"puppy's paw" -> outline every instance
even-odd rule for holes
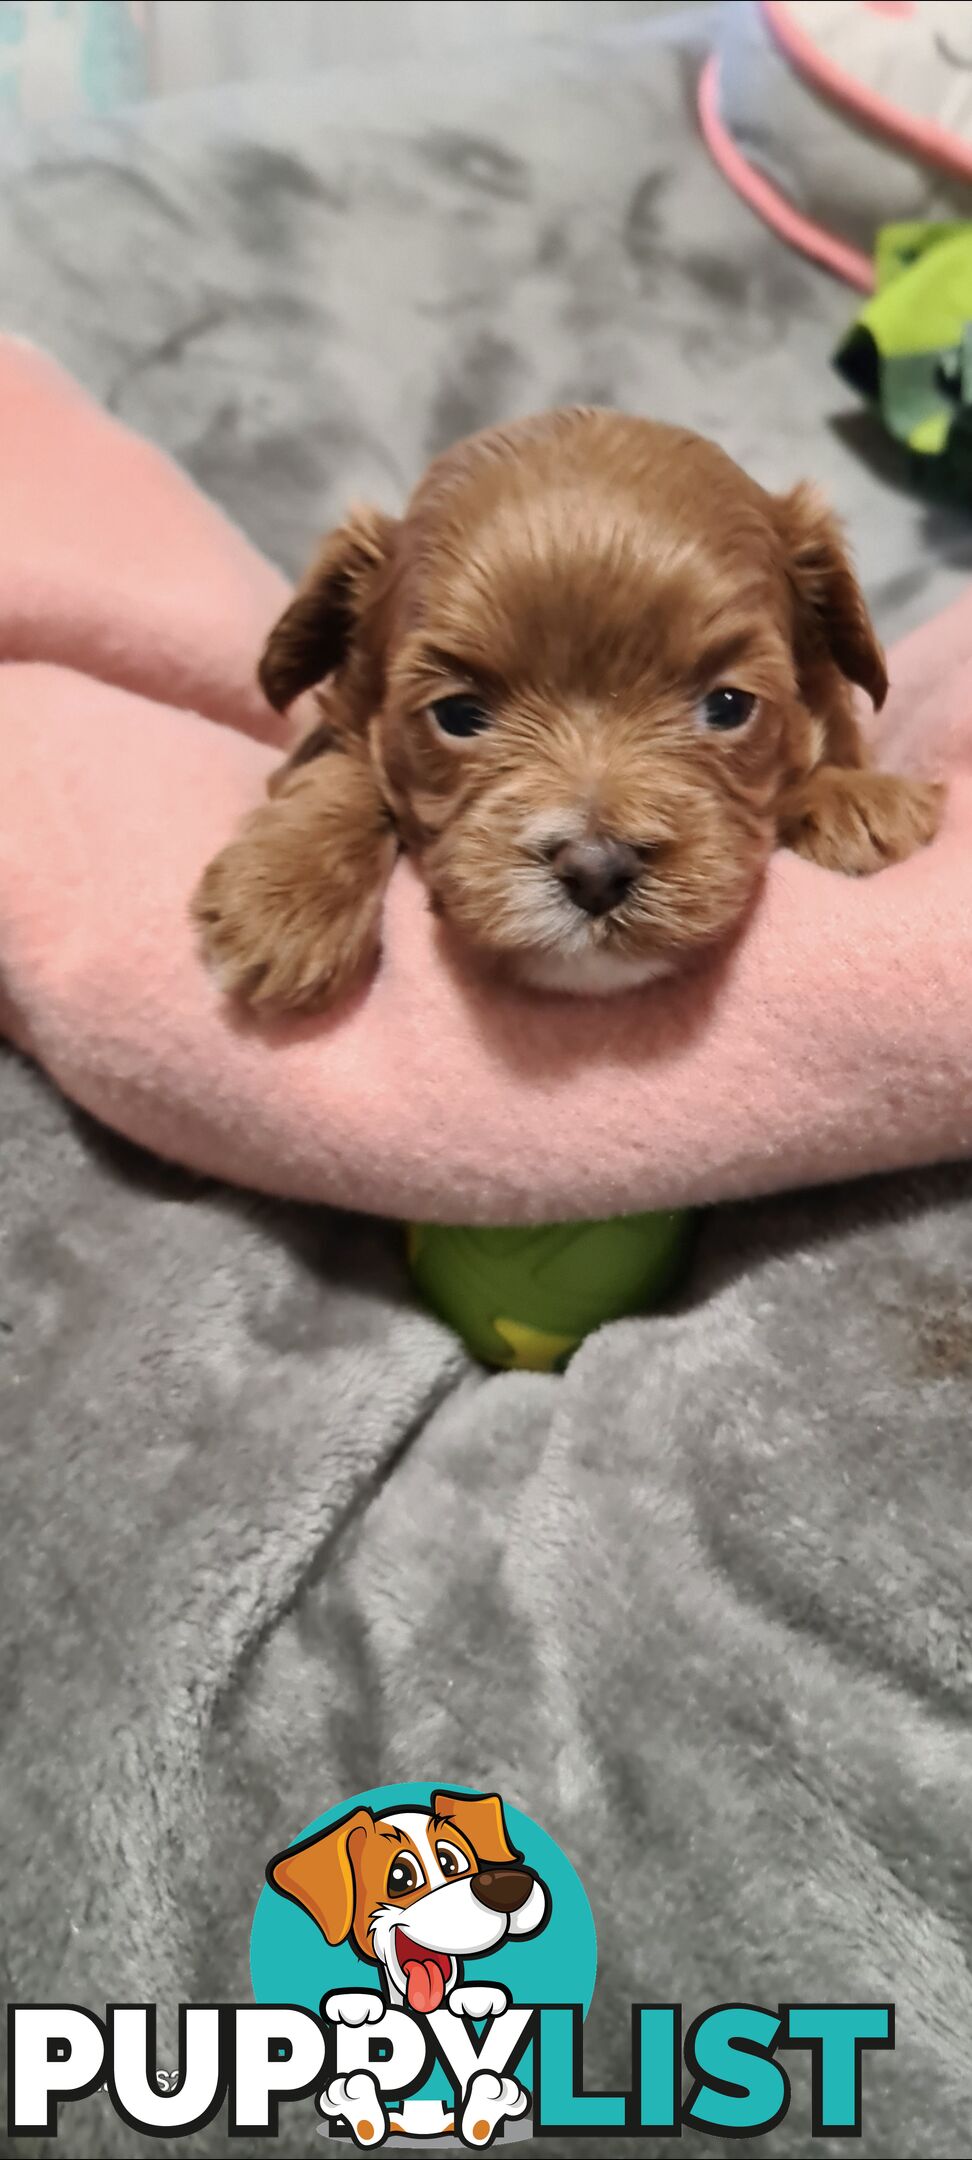
[[[341,2117],[346,2120],[356,2144],[362,2149],[372,2149],[383,2142],[388,2133],[388,2117],[375,2078],[366,2070],[357,2070],[344,2077],[335,2077],[324,2089],[322,2096],[323,2112],[332,2118]]]
[[[324,2000],[321,2013],[330,2022],[353,2027],[380,2022],[385,2014],[386,2005],[381,1995],[375,1989],[355,1989],[331,1993]]]
[[[945,790],[939,784],[918,782],[878,771],[824,766],[814,773],[781,818],[780,843],[823,867],[854,876],[865,876],[902,861],[933,840],[941,818]]]
[[[204,958],[222,992],[253,1006],[291,1010],[317,1010],[338,999],[378,949],[375,923],[362,921],[360,908],[334,905],[324,888],[272,877],[253,844],[243,840],[231,844],[207,869],[191,904]]]
[[[305,834],[291,814],[291,797],[258,809],[240,835],[209,864],[191,901],[191,910],[203,957],[222,991],[254,1007],[282,1010],[315,1010],[337,1001],[370,964],[377,953],[383,884],[370,857],[360,863],[326,844],[331,835]]]
[[[504,1987],[492,1983],[469,1983],[454,1987],[447,1999],[447,2007],[454,2015],[468,2017],[475,2021],[498,2016],[505,2012],[510,2006],[510,1996]]]
[[[513,2120],[525,2113],[528,2106],[528,2094],[516,2078],[487,2070],[474,2073],[464,2097],[460,2129],[464,2143],[484,2148],[490,2144],[499,2126],[506,2120]]]

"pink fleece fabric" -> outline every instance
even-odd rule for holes
[[[490,1223],[569,1219],[724,1198],[968,1153],[972,1142],[972,598],[899,647],[881,745],[889,763],[952,776],[946,826],[932,849],[868,882],[850,882],[779,854],[748,928],[731,954],[696,978],[606,1001],[569,1001],[486,988],[442,946],[414,871],[403,861],[391,885],[383,959],[372,981],[339,1015],[260,1027],[225,1005],[196,958],[186,905],[201,867],[261,792],[286,732],[253,687],[254,655],[285,594],[281,579],[161,455],[104,415],[48,358],[15,341],[0,341],[0,747],[0,1026],[84,1109],[164,1157],[249,1187],[410,1218]]]

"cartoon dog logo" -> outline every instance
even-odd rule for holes
[[[545,1927],[551,1909],[548,1889],[510,1842],[499,1795],[472,1796],[439,1791],[429,1807],[409,1805],[375,1814],[363,1805],[337,1823],[275,1856],[266,1869],[272,1887],[308,1912],[332,1947],[350,1940],[358,1958],[378,1969],[383,1993],[371,1988],[328,1994],[324,2007],[332,2023],[357,2026],[382,2020],[387,2006],[403,2008],[419,2019],[445,2008],[462,2019],[496,2018],[511,2007],[505,1988],[463,1980],[466,1961],[494,1951],[509,1939],[532,1938]],[[350,2077],[333,2077],[322,2098],[329,2113],[347,2120],[358,2144],[375,2146],[391,2131],[407,2136],[449,2135],[455,2128],[454,2116],[439,2103],[408,2099],[388,2117],[375,2075],[359,2067]],[[463,2094],[461,2133],[466,2142],[488,2144],[502,2123],[525,2113],[530,2097],[515,2078],[480,2069]]]

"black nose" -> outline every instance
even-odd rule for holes
[[[533,1885],[533,1877],[527,1870],[513,1867],[500,1867],[480,1871],[471,1878],[471,1887],[476,1899],[491,1911],[509,1913],[520,1909],[526,1902]]]
[[[619,906],[628,893],[639,869],[639,858],[635,849],[627,843],[613,839],[592,837],[564,843],[552,857],[552,867],[573,903],[592,917],[603,916]]]

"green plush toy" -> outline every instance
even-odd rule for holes
[[[648,1213],[604,1221],[529,1228],[472,1229],[430,1225],[412,1226],[408,1232],[410,1265],[415,1283],[427,1303],[458,1332],[473,1355],[488,1365],[538,1371],[561,1371],[586,1334],[610,1320],[644,1311],[660,1301],[676,1282],[688,1260],[694,1216],[686,1211]]]
[[[972,221],[933,220],[898,223],[881,228],[875,247],[875,292],[861,308],[834,356],[838,372],[878,414],[890,434],[911,453],[913,473],[956,493],[968,507],[972,485]]]

